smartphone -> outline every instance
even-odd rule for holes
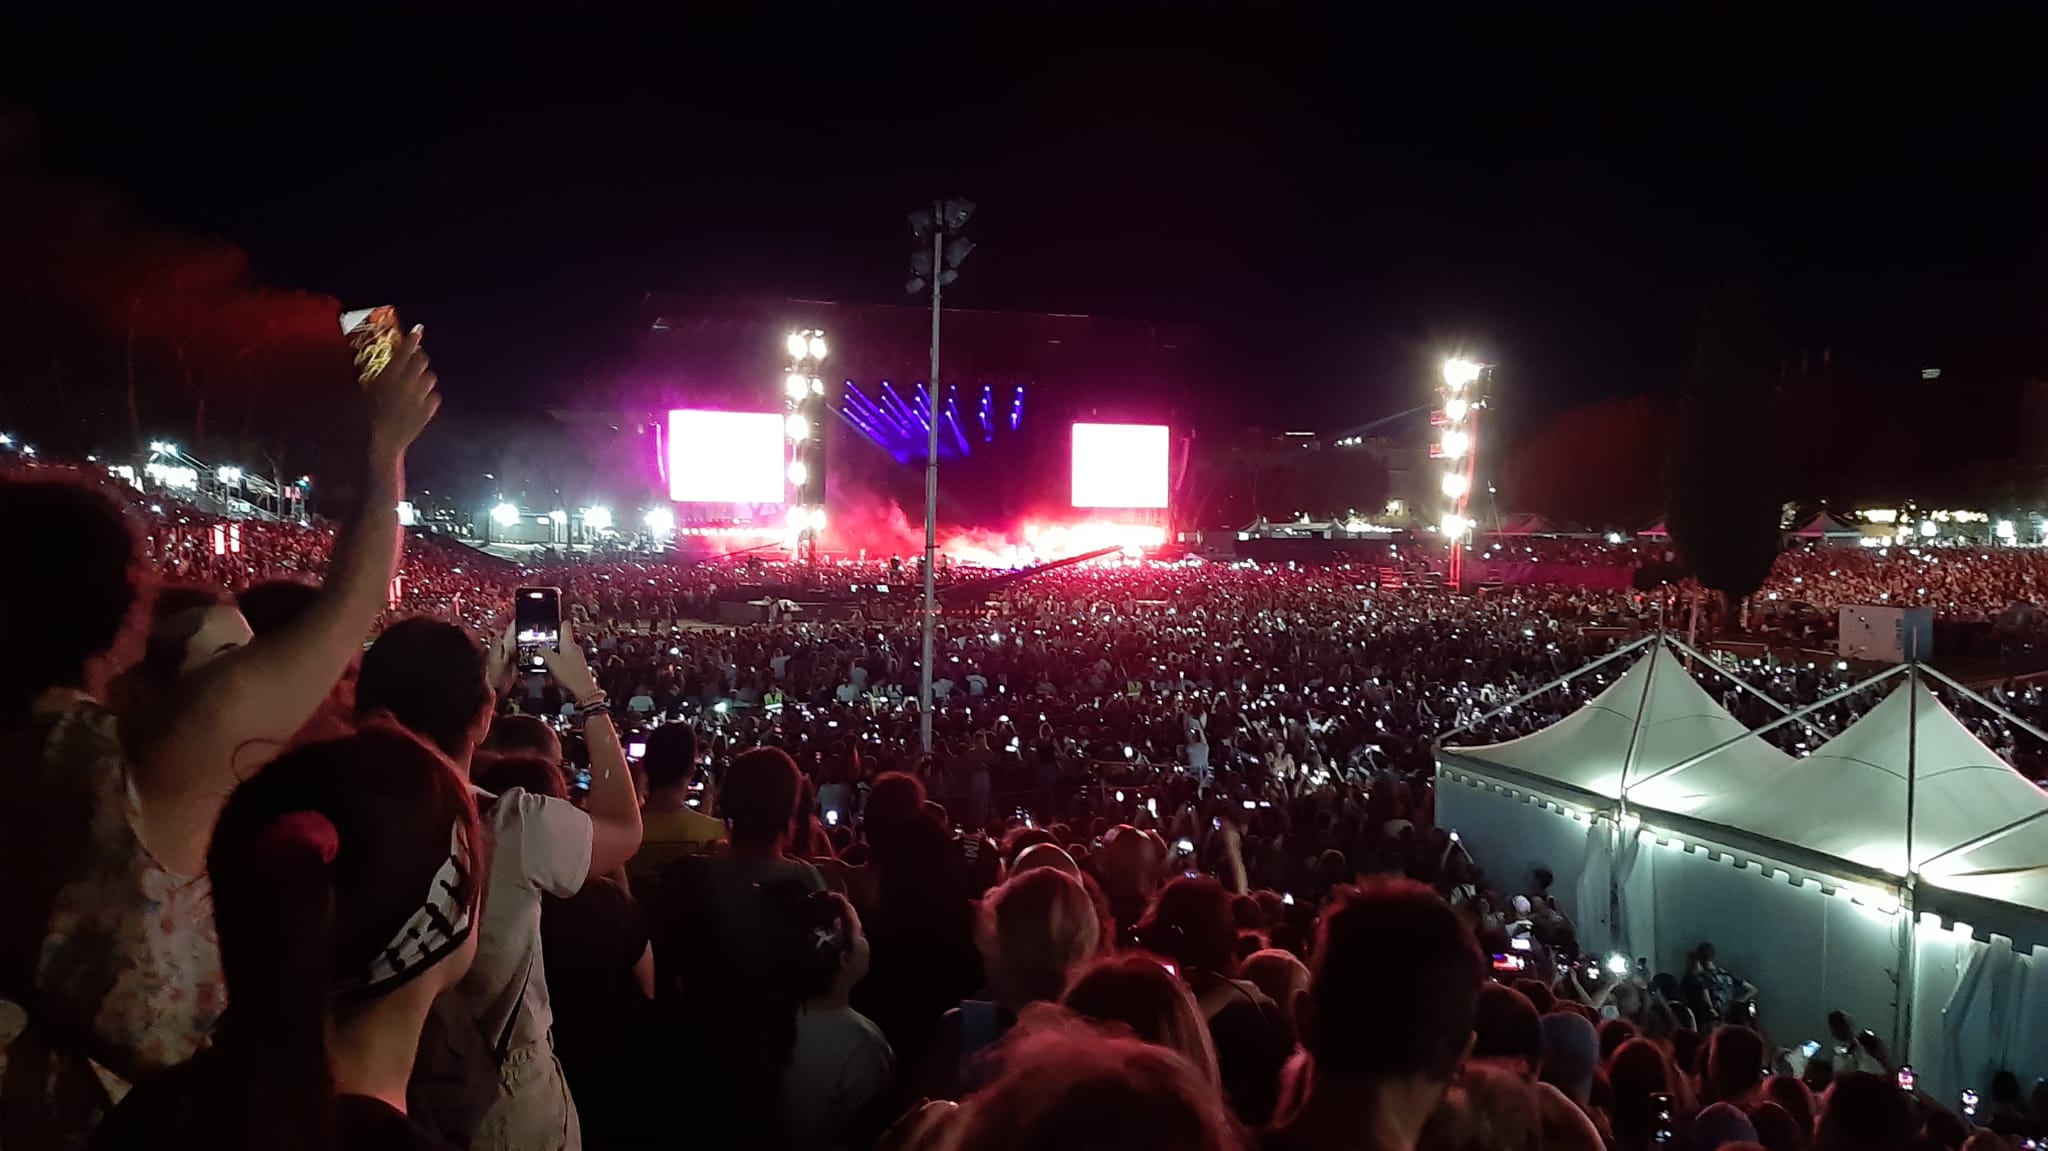
[[[645,758],[648,744],[644,741],[633,741],[628,744],[626,749],[628,758],[632,760],[640,760]]]
[[[1532,947],[1531,941],[1525,937],[1519,937],[1510,940],[1510,945],[1513,950],[1524,952],[1530,951]]]
[[[538,653],[542,648],[559,652],[561,630],[560,589],[556,587],[521,587],[515,593],[515,633],[520,671],[529,673],[545,671],[545,665]]]
[[[1669,1094],[1660,1092],[1651,1094],[1652,1132],[1652,1145],[1658,1147],[1675,1146],[1676,1140],[1673,1097]]]
[[[1194,852],[1194,845],[1191,839],[1185,838],[1177,840],[1176,847],[1177,851],[1183,854],[1188,854]]]
[[[1491,965],[1493,970],[1497,972],[1520,972],[1526,969],[1527,960],[1523,956],[1510,953],[1493,953],[1491,957]]]
[[[1961,1094],[1962,1116],[1973,1123],[1977,1114],[1979,1102],[1979,1094],[1973,1089],[1964,1089]]]
[[[1817,1056],[1822,1045],[1816,1040],[1809,1040],[1800,1046],[1799,1051],[1803,1058],[1810,1060]]]
[[[1897,1082],[1900,1089],[1910,1092],[1915,1090],[1917,1083],[1917,1076],[1913,1068],[1909,1065],[1902,1065],[1897,1072]]]
[[[587,768],[576,768],[571,772],[570,784],[572,791],[586,793],[590,790],[592,778],[592,771]]]

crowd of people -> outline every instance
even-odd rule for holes
[[[731,628],[703,622],[728,591],[797,581],[776,567],[616,558],[528,570],[398,532],[405,454],[439,402],[415,331],[370,384],[365,501],[339,528],[250,524],[229,547],[196,512],[152,510],[87,474],[0,477],[0,517],[38,543],[37,564],[0,567],[21,617],[0,681],[0,855],[13,881],[0,887],[0,1148],[559,1148],[582,1147],[1390,1149],[1981,1149],[2048,1134],[2048,1088],[1996,1077],[1976,1108],[1914,1094],[1877,1036],[1835,1019],[1826,1045],[1773,1035],[1752,989],[1700,945],[1680,973],[1583,951],[1547,872],[1491,873],[1433,816],[1430,741],[1459,726],[1502,737],[1548,725],[1612,680],[1601,672],[1508,706],[1655,620],[1656,599],[1614,591],[1382,589],[1351,568],[1141,563],[1064,570],[1002,585],[948,616],[939,636],[933,753],[921,752],[916,628],[885,608],[811,620],[798,611]],[[562,588],[560,641],[523,647],[505,619],[521,584]],[[880,563],[829,568],[835,592],[899,578]],[[1772,690],[1798,698],[1829,682],[1814,669],[1779,669]]]

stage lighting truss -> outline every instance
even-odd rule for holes
[[[822,329],[809,328],[791,331],[784,341],[790,364],[784,377],[786,450],[786,472],[789,488],[789,525],[798,553],[807,554],[815,550],[815,539],[825,524],[825,388],[819,373],[830,347]]]
[[[1446,502],[1437,528],[1450,544],[1450,572],[1452,587],[1461,586],[1463,545],[1476,525],[1468,510],[1476,472],[1478,411],[1485,406],[1485,390],[1492,366],[1462,357],[1452,357],[1442,362],[1438,389],[1440,406],[1432,418],[1437,434],[1429,455],[1445,464],[1439,485]]]

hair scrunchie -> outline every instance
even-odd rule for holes
[[[332,864],[338,852],[338,832],[326,815],[317,811],[301,810],[281,815],[271,821],[258,836],[254,844],[254,856],[259,863],[266,864],[289,862],[294,856],[304,852],[316,853],[322,865]]]

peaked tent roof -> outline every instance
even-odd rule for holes
[[[1508,517],[1492,535],[1536,535],[1552,533],[1557,529],[1544,517],[1535,513],[1523,513]]]
[[[1860,530],[1848,524],[1826,511],[1821,511],[1804,525],[1790,534],[1798,538],[1857,538],[1863,534]]]
[[[1664,537],[1669,535],[1665,519],[1661,518],[1654,523],[1638,531],[1636,535],[1652,537]]]
[[[1742,776],[1789,770],[1795,762],[1756,736],[1726,711],[1692,678],[1669,648],[1659,641],[1621,677],[1581,708],[1544,729],[1519,738],[1490,745],[1440,748],[1439,758],[1479,770],[1497,766],[1541,782],[1556,783],[1599,798],[1619,799],[1626,774],[1634,780],[1741,737],[1747,736],[1704,761],[1703,768],[1734,760],[1745,766]]]
[[[1711,792],[1712,796],[1690,806],[1632,791],[1631,798],[1901,877],[1908,872],[1907,802],[1909,770],[1913,781],[1911,861],[1927,884],[2048,912],[2048,797],[1973,736],[1926,686],[1900,684],[1877,707],[1759,791],[1764,782],[1711,762],[1646,785],[1645,792],[1679,780],[1695,794]]]

